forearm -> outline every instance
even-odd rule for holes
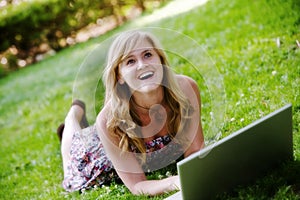
[[[160,180],[149,180],[138,182],[138,183],[134,185],[133,189],[131,192],[138,195],[142,194],[151,195],[151,196],[165,193],[180,189],[179,177],[177,176],[173,176]]]

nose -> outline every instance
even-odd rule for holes
[[[137,62],[137,70],[139,70],[144,69],[146,65],[143,61],[144,60],[138,59]]]

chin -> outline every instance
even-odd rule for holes
[[[161,86],[159,85],[155,83],[156,84],[152,83],[154,84],[149,84],[142,86],[141,87],[137,89],[137,91],[143,93],[147,93],[155,91]]]

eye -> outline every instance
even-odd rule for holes
[[[150,58],[152,55],[152,53],[150,52],[146,52],[144,55],[145,58]]]
[[[131,65],[135,63],[135,60],[133,59],[128,59],[126,62],[127,65]]]

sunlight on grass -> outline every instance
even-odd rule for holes
[[[73,86],[83,61],[97,45],[118,31],[129,29],[138,24],[163,28],[170,28],[194,39],[209,55],[218,72],[222,75],[226,94],[226,102],[220,105],[226,110],[222,126],[223,137],[239,129],[290,102],[293,106],[293,121],[294,151],[295,161],[287,164],[278,169],[270,169],[270,173],[256,182],[247,186],[236,188],[236,192],[232,194],[224,194],[222,199],[299,199],[300,191],[299,173],[300,165],[300,50],[296,42],[300,37],[299,29],[300,25],[300,5],[294,0],[272,0],[250,1],[227,0],[196,1],[201,4],[190,7],[183,13],[179,12],[179,8],[190,5],[184,5],[195,1],[182,1],[182,4],[177,4],[177,8],[172,10],[170,5],[176,5],[175,1],[168,4],[171,14],[171,18],[164,17],[162,12],[158,18],[142,17],[100,37],[64,50],[54,56],[42,62],[16,72],[0,80],[0,189],[0,199],[98,199],[102,198],[119,199],[150,199],[146,196],[138,197],[131,195],[124,185],[115,183],[101,188],[96,188],[83,194],[75,193],[66,193],[61,186],[63,175],[59,142],[55,133],[57,127],[64,119],[74,95]],[[205,135],[210,126],[211,120],[211,98],[204,77],[198,73],[186,62],[177,55],[170,52],[171,61],[176,71],[193,77],[198,83],[201,90],[203,111],[202,118]],[[97,113],[101,106],[103,91],[102,82],[97,85]],[[149,175],[150,179],[163,177],[171,169],[164,169]],[[173,44],[186,49],[186,54],[197,57],[192,49],[177,41]],[[170,42],[167,36],[161,42],[166,44]],[[152,198],[161,200],[169,194]],[[101,58],[98,54],[91,63]],[[280,38],[280,46],[276,43]]]
[[[170,18],[183,13],[187,12],[200,6],[205,4],[208,0],[173,0],[164,7],[160,9],[155,10],[152,14],[142,17],[134,21],[133,25],[136,26],[144,26],[151,23],[167,18]]]

